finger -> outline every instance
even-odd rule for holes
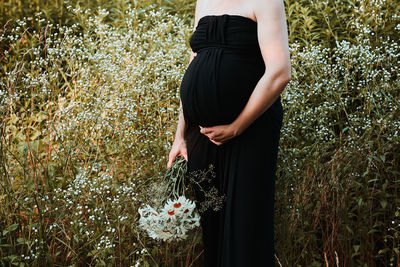
[[[169,168],[172,164],[174,160],[176,157],[177,153],[175,152],[173,152],[173,153],[169,155],[169,159],[167,164],[167,168]]]
[[[187,150],[186,149],[182,149],[179,153],[179,155],[183,156],[184,157],[186,161],[188,161]]]
[[[212,138],[213,141],[221,143],[224,143],[229,140],[229,139],[223,136],[221,137],[216,137]]]
[[[204,127],[201,127],[200,130],[201,133],[206,134],[213,132],[212,131],[212,129]]]
[[[214,134],[211,139],[218,142],[222,142],[224,139],[224,137],[217,134]]]
[[[217,140],[214,138],[210,138],[209,137],[210,141],[215,142],[219,142],[219,140]]]
[[[212,133],[213,132],[206,132],[208,133],[204,132],[201,132],[202,134],[210,138]]]
[[[218,141],[211,140],[214,144],[219,145],[217,146],[224,144],[222,142],[218,142]]]
[[[222,132],[214,132],[213,135],[213,139],[217,138],[222,135]]]

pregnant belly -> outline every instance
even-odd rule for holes
[[[197,54],[188,67],[182,79],[180,90],[180,95],[184,112],[185,118],[195,123],[204,127],[223,124],[227,124],[233,122],[243,109],[256,85],[263,74],[265,70],[264,62],[257,58],[252,58],[248,56],[223,53],[217,49],[209,49]]]

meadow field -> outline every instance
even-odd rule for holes
[[[196,217],[186,217],[183,228],[188,227],[185,238],[153,238],[162,234],[163,225],[155,221],[161,230],[150,235],[141,225],[139,209],[145,205],[160,207],[169,199],[183,195],[189,200],[195,198],[185,177],[185,161],[179,158],[170,169],[165,168],[178,120],[180,83],[189,61],[190,52],[189,39],[193,31],[195,0],[53,0],[0,0],[0,266],[201,266],[203,258],[200,227],[196,227]],[[400,266],[400,6],[397,0],[296,0],[285,0],[292,67],[292,79],[282,94],[284,117],[281,135],[276,186],[275,237],[277,266],[361,266],[365,267]],[[192,214],[190,203],[179,199],[183,213]]]

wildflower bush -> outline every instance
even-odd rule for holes
[[[395,266],[399,264],[399,235],[396,211],[399,206],[400,151],[399,90],[400,47],[398,43],[400,26],[398,6],[394,1],[350,1],[345,4],[337,1],[326,2],[286,1],[287,6],[292,66],[292,79],[283,93],[282,99],[285,113],[280,145],[276,200],[276,238],[278,262],[284,266],[320,266],[324,265],[343,266]]]
[[[186,203],[183,198],[175,202],[166,199],[179,199],[178,195],[162,195],[176,190],[163,180],[168,153],[174,137],[178,115],[180,81],[186,68],[190,51],[188,40],[192,31],[195,0],[152,1],[100,1],[100,9],[90,1],[26,2],[1,1],[2,22],[0,36],[0,259],[3,265],[69,265],[178,266],[201,265],[202,248],[199,227],[190,230],[186,239],[175,242],[157,241],[140,226],[140,208],[146,206],[159,208],[166,204],[164,212],[172,212],[172,206]],[[276,193],[275,236],[277,264],[283,266],[395,266],[399,264],[400,235],[399,196],[400,175],[399,68],[400,7],[395,0],[353,1],[339,1],[285,0],[292,66],[292,78],[282,95],[284,115],[279,154]],[[171,168],[182,176],[185,168],[181,159]]]
[[[285,125],[282,130],[281,149],[279,156],[280,164],[278,180],[277,199],[277,216],[282,224],[278,224],[277,245],[286,245],[277,251],[285,263],[288,256],[294,248],[292,256],[297,255],[299,261],[316,265],[326,263],[343,265],[349,262],[362,266],[366,261],[372,266],[383,266],[389,262],[397,265],[399,238],[387,242],[387,236],[391,234],[388,228],[395,215],[395,209],[399,206],[400,148],[399,140],[400,122],[400,106],[397,100],[400,96],[398,79],[400,50],[396,41],[382,41],[382,47],[372,48],[367,40],[361,44],[351,44],[346,41],[340,41],[335,49],[328,49],[316,46],[299,50],[299,46],[291,45],[292,59],[295,75],[284,93]],[[281,243],[279,236],[287,241]]]
[[[2,262],[12,264],[110,264],[116,265],[160,263],[167,260],[171,264],[181,258],[191,260],[186,254],[171,259],[170,253],[178,247],[170,246],[168,253],[162,251],[138,229],[138,207],[149,197],[147,188],[153,177],[165,169],[165,159],[174,134],[178,115],[179,95],[179,85],[189,54],[187,43],[190,28],[180,19],[167,14],[161,10],[152,10],[144,13],[132,7],[124,15],[125,19],[118,28],[104,22],[109,13],[106,9],[99,9],[95,12],[68,7],[70,12],[75,14],[76,23],[71,26],[55,25],[41,18],[36,21],[43,26],[40,32],[27,31],[25,21],[19,20],[5,25],[0,37],[2,42],[8,49],[3,51],[2,58],[1,101],[0,111],[2,116],[1,137],[2,189],[1,193],[0,226],[3,230],[0,238]],[[193,242],[197,242],[198,232],[182,245],[193,247]]]

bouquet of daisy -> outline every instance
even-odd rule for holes
[[[154,189],[150,195],[155,206],[154,208],[148,204],[143,207],[138,209],[140,216],[139,225],[142,229],[146,230],[149,236],[157,240],[163,240],[169,242],[173,240],[182,240],[186,238],[188,231],[200,225],[200,214],[195,210],[196,204],[185,197],[186,186],[185,184],[186,162],[184,158],[179,156],[165,174],[161,180],[153,185]]]

